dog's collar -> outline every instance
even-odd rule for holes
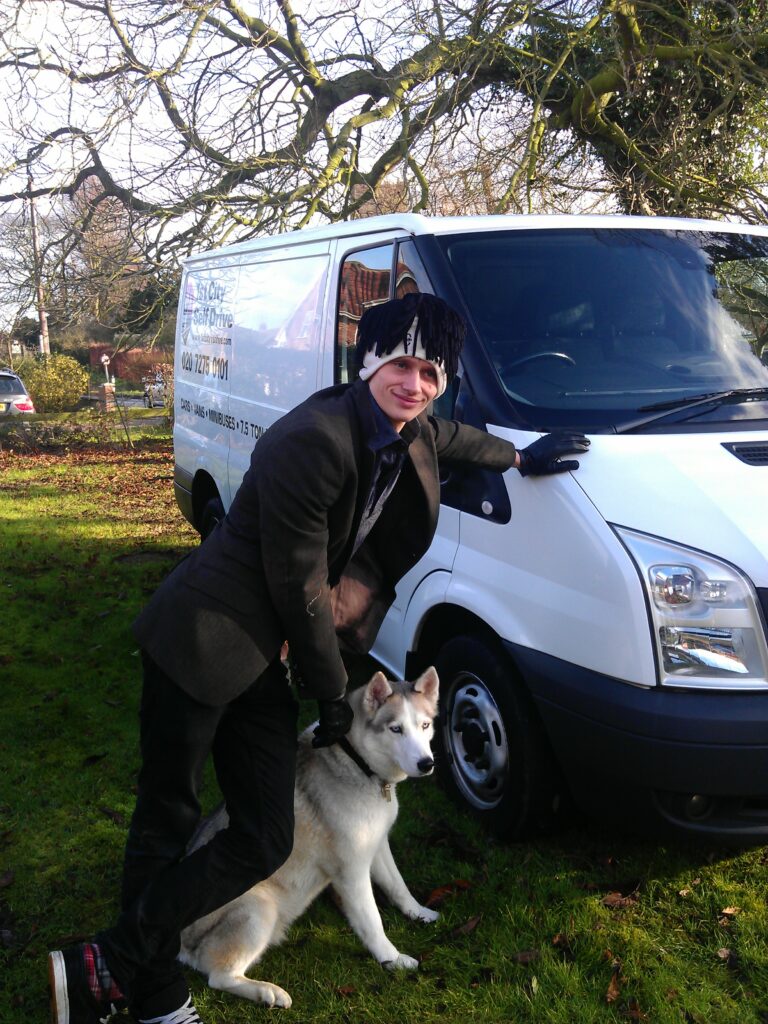
[[[382,796],[387,802],[391,802],[391,783],[380,779],[376,775],[364,759],[353,747],[346,736],[342,736],[337,742],[343,751],[352,759],[368,778],[372,778],[378,779]]]

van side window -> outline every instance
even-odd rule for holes
[[[396,268],[395,297],[400,298],[409,293],[418,292],[435,293],[413,242],[406,241],[399,244]]]
[[[392,243],[351,253],[346,256],[341,268],[336,341],[335,370],[335,383],[347,383],[355,377],[354,352],[357,326],[363,313],[368,307],[388,300],[390,296],[393,254]]]
[[[435,293],[422,262],[412,241],[404,241],[399,244],[396,267],[395,295],[399,298],[411,292]],[[445,418],[452,418],[454,414],[455,397],[458,390],[459,378],[456,377],[444,394],[433,403],[432,411],[438,416]]]

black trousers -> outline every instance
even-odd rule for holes
[[[116,925],[97,936],[108,965],[136,1016],[150,1017],[171,1011],[184,1002],[189,991],[177,961],[182,928],[227,903],[276,870],[290,854],[293,841],[293,808],[298,706],[289,686],[284,666],[277,658],[246,691],[228,705],[213,708],[192,700],[143,653],[144,679],[140,716],[142,765],[139,776],[137,800],[125,851],[121,914]],[[183,856],[200,818],[199,792],[203,768],[210,754],[231,824],[188,857]]]

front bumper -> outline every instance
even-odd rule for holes
[[[516,645],[506,644],[537,707],[551,746],[575,801],[587,812],[647,831],[706,837],[720,841],[768,843],[768,692],[736,693],[643,689]]]

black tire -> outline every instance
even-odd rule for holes
[[[437,769],[441,782],[455,802],[467,809],[491,831],[502,839],[518,839],[553,827],[560,804],[559,778],[537,717],[508,659],[484,640],[473,636],[458,636],[447,642],[440,650],[435,663],[440,679],[440,710],[437,733]]]
[[[225,515],[225,511],[220,497],[217,494],[215,497],[208,499],[204,505],[200,519],[199,532],[203,542],[223,519]]]

